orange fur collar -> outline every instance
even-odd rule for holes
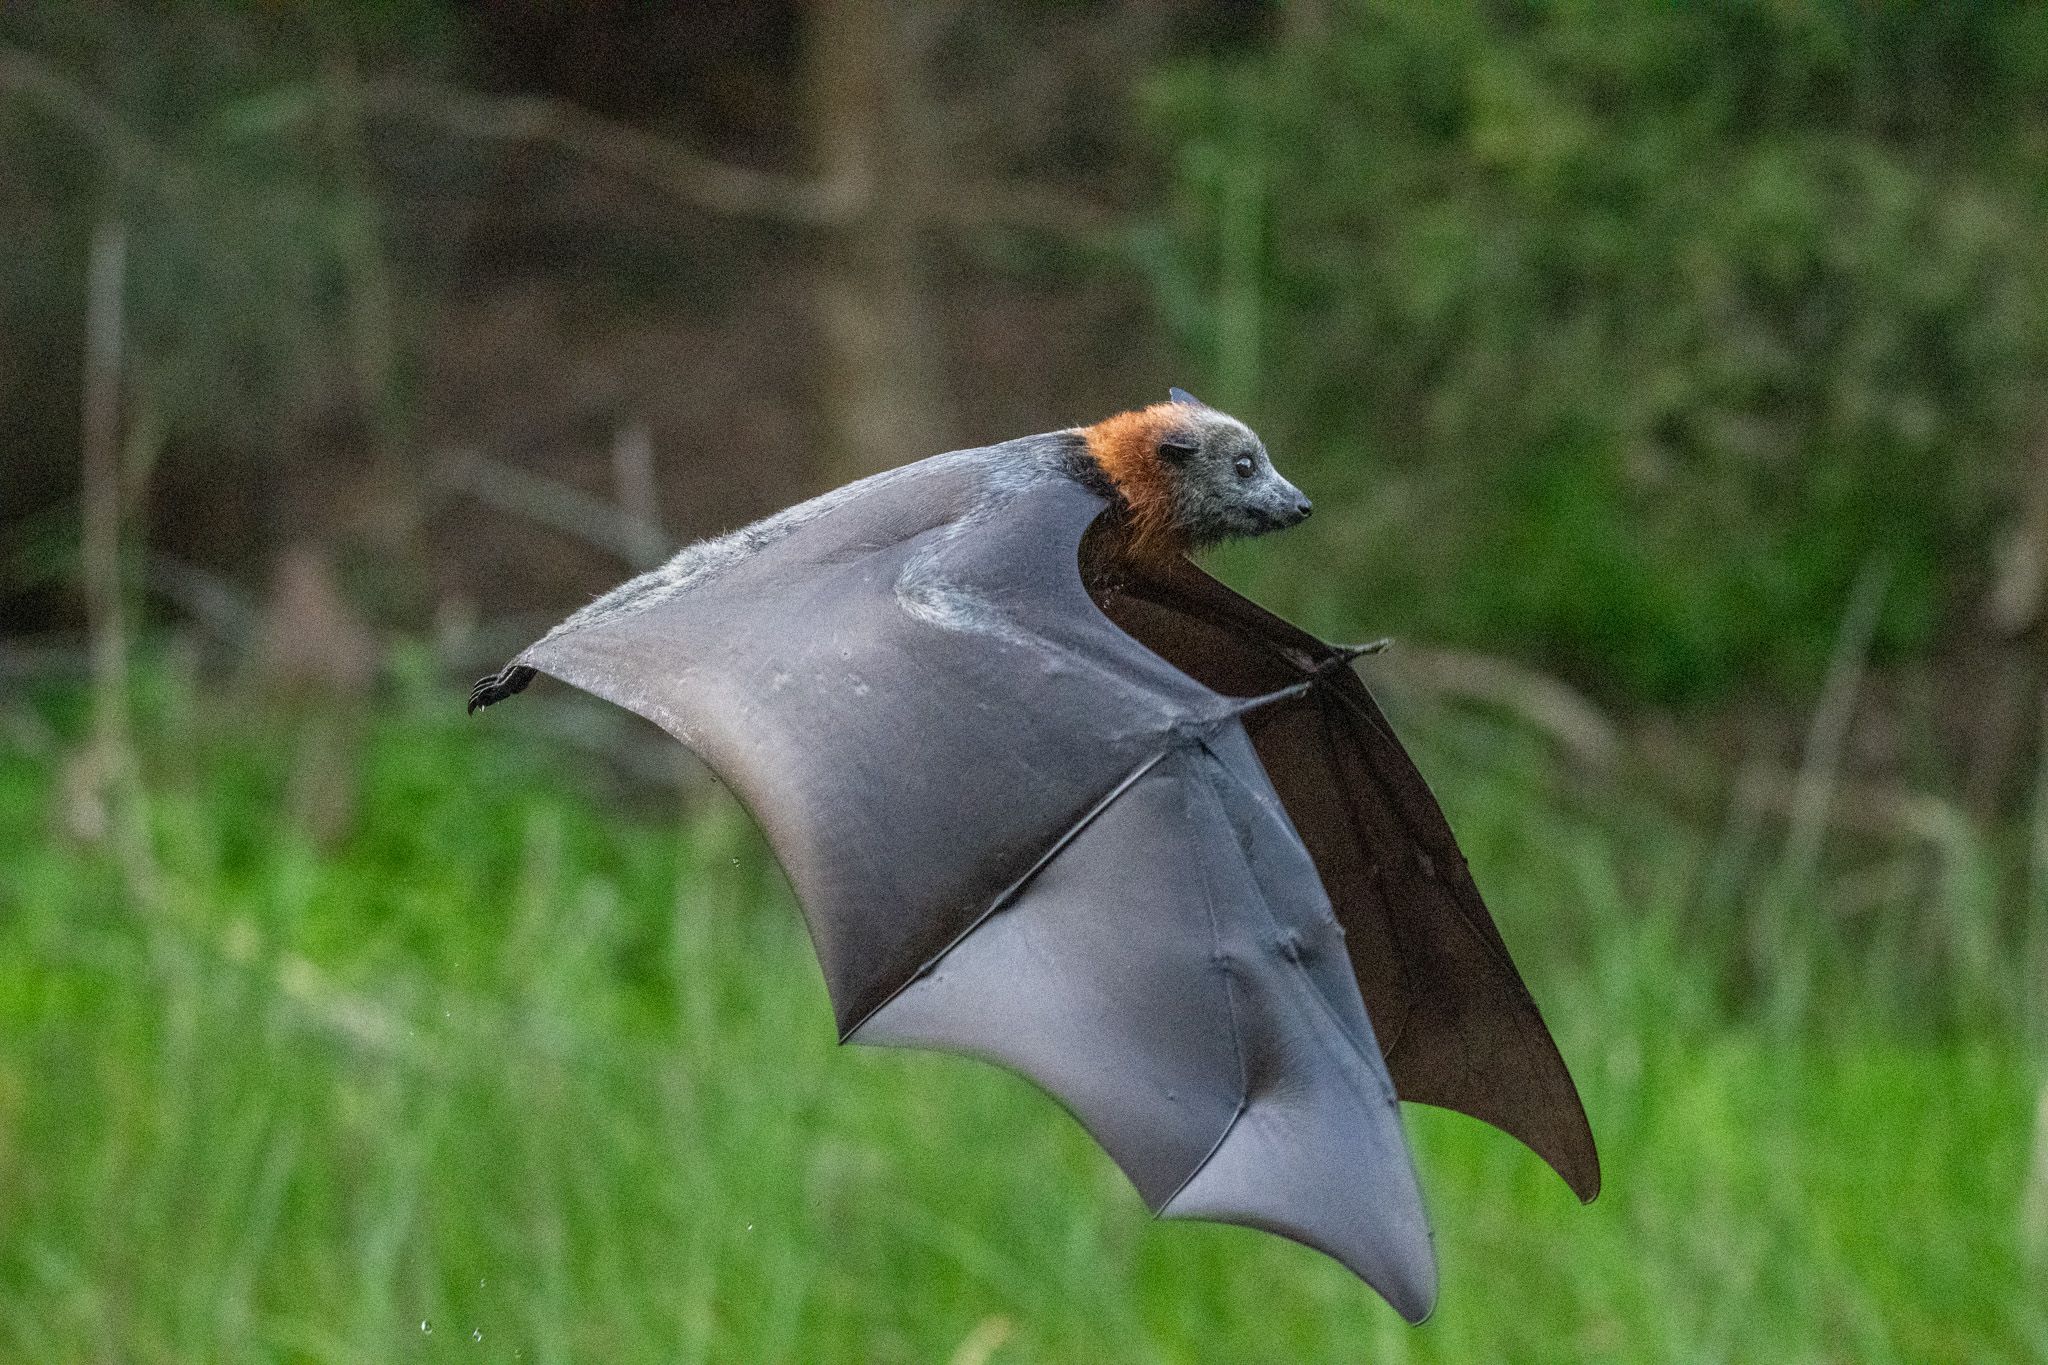
[[[1182,405],[1168,402],[1114,415],[1082,430],[1089,453],[1120,496],[1128,528],[1130,552],[1146,558],[1170,558],[1188,549],[1188,537],[1173,516],[1173,470],[1159,452],[1159,443],[1183,424],[1188,412]]]

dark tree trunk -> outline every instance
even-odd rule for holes
[[[836,193],[845,195],[854,210],[825,246],[816,304],[821,344],[821,397],[828,439],[823,471],[836,483],[948,448],[952,434],[940,334],[934,320],[923,228],[927,196],[946,192],[929,129],[908,5],[898,0],[819,0],[809,12],[804,49],[814,170]]]

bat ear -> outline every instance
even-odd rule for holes
[[[1204,407],[1208,406],[1187,391],[1178,387],[1170,387],[1169,392],[1169,401],[1176,404],[1195,407]]]
[[[1161,456],[1169,463],[1181,463],[1197,454],[1200,448],[1199,439],[1187,433],[1177,432],[1164,436],[1160,441],[1158,449]]]

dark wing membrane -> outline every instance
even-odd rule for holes
[[[1127,632],[1208,686],[1230,696],[1268,693],[1312,674],[1319,680],[1304,696],[1260,710],[1247,723],[1259,756],[1318,870],[1343,929],[1353,969],[1400,1098],[1457,1110],[1486,1121],[1520,1139],[1553,1167],[1582,1200],[1592,1200],[1601,1185],[1597,1153],[1575,1086],[1477,890],[1442,812],[1364,685],[1327,645],[1250,602],[1184,559],[1162,568],[1102,579],[1094,591],[1099,605]],[[1107,549],[1089,553],[1091,562],[1111,562]]]
[[[1190,678],[1119,629],[1090,602],[1078,569],[1079,542],[1103,501],[1064,478],[1003,494],[938,466],[860,495],[701,585],[546,640],[517,659],[646,715],[699,753],[758,818],[801,901],[845,1039],[949,1048],[1005,1063],[1046,1087],[1104,1144],[1157,1212],[1261,1226],[1315,1246],[1351,1267],[1413,1319],[1427,1313],[1435,1288],[1434,1259],[1387,1074],[1324,892],[1238,717],[1245,707]]]

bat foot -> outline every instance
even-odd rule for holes
[[[487,707],[525,690],[536,674],[536,670],[530,667],[513,664],[497,673],[478,680],[469,692],[467,712],[472,714],[479,709]]]

